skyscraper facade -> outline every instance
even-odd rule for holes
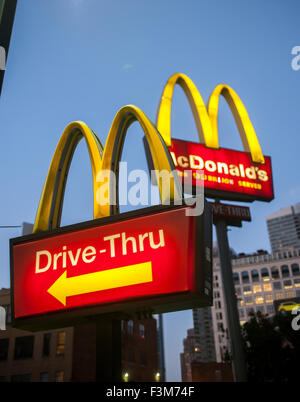
[[[294,205],[283,208],[276,212],[270,215],[266,219],[270,243],[271,245],[272,253],[295,248],[300,248],[300,202]]]

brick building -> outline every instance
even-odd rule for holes
[[[12,327],[10,313],[10,289],[0,289],[0,305],[6,308],[6,330],[0,330],[0,381],[10,382],[31,381],[35,382],[58,381],[64,382],[77,381],[96,381],[96,329],[95,324],[91,323],[75,327],[62,328],[53,330],[36,332],[23,331]],[[122,373],[124,381],[153,381],[158,380],[157,326],[154,317],[143,320],[136,320],[122,321]]]

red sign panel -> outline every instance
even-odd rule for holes
[[[135,215],[125,219],[120,214],[119,219],[106,218],[90,222],[90,227],[77,229],[78,225],[63,230],[59,233],[38,234],[12,240],[11,249],[12,258],[13,296],[14,319],[19,319],[86,307],[102,306],[104,312],[121,311],[132,302],[139,301],[138,305],[133,304],[134,308],[142,309],[151,306],[155,311],[155,306],[170,303],[167,296],[176,295],[176,304],[170,310],[177,310],[181,300],[180,294],[186,302],[188,297],[197,296],[199,306],[199,297],[209,305],[211,289],[210,274],[211,230],[205,221],[205,216],[187,216],[186,211],[192,207],[183,206],[165,210],[160,209],[154,213],[144,213],[140,216]],[[202,246],[198,236],[202,236]],[[161,302],[160,297],[166,298]]]
[[[169,149],[176,168],[179,172],[182,178],[186,177],[186,181],[192,183],[192,186],[204,185],[205,195],[208,197],[232,200],[249,201],[260,200],[269,201],[274,198],[272,177],[271,160],[269,156],[264,156],[265,160],[265,164],[256,163],[252,162],[250,153],[222,148],[218,149],[207,148],[205,145],[181,140],[173,139],[172,145]]]

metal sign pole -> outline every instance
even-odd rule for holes
[[[121,337],[121,325],[120,320],[116,319],[104,318],[96,321],[96,382],[121,382],[122,380]]]
[[[158,338],[159,358],[160,382],[164,382],[166,381],[165,370],[165,360],[164,349],[164,345],[163,322],[163,315],[161,314],[160,313],[158,317],[159,319],[159,323]]]
[[[239,315],[237,307],[237,302],[233,280],[232,272],[231,257],[228,240],[227,231],[227,225],[225,220],[221,219],[216,219],[215,223],[217,235],[220,263],[220,267],[223,285],[223,291],[225,296],[227,319],[230,339],[231,341],[231,348],[233,372],[235,381],[240,382],[247,381],[247,371],[244,351],[239,319]]]

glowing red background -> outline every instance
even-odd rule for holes
[[[82,306],[114,303],[135,298],[189,291],[194,291],[195,249],[195,217],[185,216],[186,207],[174,210],[166,211],[148,216],[134,218],[111,224],[59,234],[45,238],[14,245],[13,250],[13,277],[15,318],[62,310]],[[67,297],[66,307],[46,291],[62,274],[65,269],[58,265],[57,270],[53,270],[52,266],[44,273],[35,273],[35,252],[41,250],[48,250],[52,255],[61,251],[63,246],[67,246],[67,250],[72,250],[74,256],[78,247],[82,250],[87,246],[93,246],[97,249],[96,259],[90,263],[84,263],[80,257],[76,267],[66,265],[67,277],[83,275],[88,273],[111,269],[144,262],[152,261],[153,282],[100,291],[87,294]],[[109,241],[104,241],[103,237],[119,233],[126,232],[126,236],[137,236],[146,232],[153,232],[155,244],[159,242],[158,229],[164,229],[165,246],[157,249],[152,249],[147,241],[144,242],[145,248],[142,252],[132,253],[122,256],[121,239],[116,239],[116,256],[111,259],[109,249]],[[109,250],[101,255],[98,250],[105,249]],[[127,250],[131,250],[130,242]]]

